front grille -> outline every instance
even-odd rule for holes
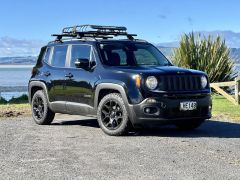
[[[195,75],[168,75],[166,76],[161,76],[160,78],[160,82],[162,82],[160,87],[160,90],[169,91],[188,91],[197,90],[201,90],[201,76]]]

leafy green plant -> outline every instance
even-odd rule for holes
[[[6,104],[7,102],[7,100],[2,97],[0,97],[0,104]]]
[[[22,95],[22,96],[15,98],[14,97],[9,100],[8,103],[11,104],[27,103],[28,103],[28,96],[25,94]]]
[[[209,36],[207,37],[203,37],[199,34],[195,35],[193,32],[189,34],[184,34],[181,38],[180,44],[179,48],[173,49],[173,55],[172,59],[174,64],[181,67],[195,69],[203,71],[207,73],[209,77],[210,82],[221,82],[233,80],[234,76],[233,72],[234,64],[232,60],[231,60],[229,48],[226,45],[224,39],[223,41],[219,35],[215,40]]]

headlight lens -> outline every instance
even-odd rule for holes
[[[202,76],[201,79],[201,85],[203,89],[206,88],[206,87],[208,83],[207,78],[204,76]]]
[[[153,90],[157,88],[158,82],[156,78],[157,77],[151,76],[149,76],[146,80],[146,86],[151,90]]]

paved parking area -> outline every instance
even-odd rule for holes
[[[170,126],[157,129],[149,129],[129,136],[119,137],[111,137],[104,134],[99,128],[95,119],[91,119],[79,116],[74,116],[58,115],[53,124],[49,126],[42,126],[36,125],[30,118],[18,119],[0,120],[0,179],[114,179],[211,179],[240,179],[240,124],[231,122],[209,121],[195,131],[189,132],[182,132]]]

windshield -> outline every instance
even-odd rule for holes
[[[113,44],[106,43],[108,44],[100,44],[100,49],[104,64],[112,66],[167,66],[172,64],[168,61],[168,60],[157,48],[150,44],[130,43],[111,43]]]

